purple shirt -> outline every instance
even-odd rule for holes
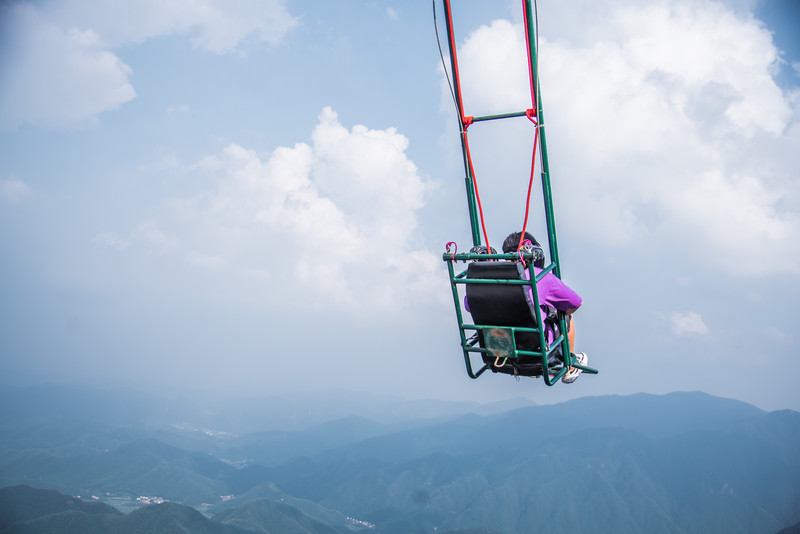
[[[582,298],[573,290],[551,272],[548,272],[537,284],[539,302],[541,306],[549,305],[561,311],[565,311],[579,308],[582,304]],[[533,292],[531,286],[525,286],[526,296],[530,306],[533,307],[534,302],[533,297]],[[547,343],[551,343],[555,338],[554,332],[547,327],[546,336]],[[530,271],[526,268],[523,273],[524,279],[530,280]],[[534,265],[534,272],[537,277],[543,271]],[[546,312],[540,309],[542,324],[546,316]],[[465,296],[464,301],[465,309],[469,311],[468,303]]]
[[[559,310],[564,311],[579,308],[582,304],[582,298],[573,290],[551,272],[549,272],[537,283],[540,305],[549,305]],[[526,286],[527,293],[531,302],[533,301],[532,287]],[[543,270],[534,266],[534,272],[537,277]],[[524,274],[525,279],[530,280],[529,270],[525,269]]]
[[[537,284],[539,302],[541,306],[549,305],[561,311],[565,311],[579,308],[582,304],[582,298],[573,290],[551,272],[548,272]],[[525,286],[526,293],[530,304],[533,305],[533,294],[531,286]],[[546,332],[546,338],[548,343],[552,342],[555,338],[554,333],[549,327]],[[534,272],[537,277],[543,270],[534,266]],[[525,269],[524,274],[524,279],[530,280],[529,270]],[[546,317],[546,313],[540,309],[540,314],[543,322]]]

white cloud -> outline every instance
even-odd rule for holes
[[[673,311],[670,315],[670,328],[673,334],[678,336],[695,335],[704,335],[709,333],[709,329],[704,322],[702,316],[698,313],[689,311],[682,313]]]
[[[780,134],[785,126],[791,112],[772,76],[779,57],[768,30],[751,17],[739,18],[720,4],[711,2],[696,3],[672,2],[668,4],[657,4],[646,7],[622,7],[616,13],[614,25],[625,37],[622,43],[622,51],[634,74],[665,73],[678,85],[673,111],[701,111],[687,109],[687,102],[680,101],[690,95],[692,90],[704,90],[710,82],[730,89],[731,97],[724,110],[725,117],[736,129],[758,128],[774,134]]]
[[[17,203],[21,201],[31,193],[31,188],[17,177],[12,176],[6,179],[0,180],[0,199],[8,203]]]
[[[760,329],[759,334],[764,339],[772,342],[776,342],[782,345],[794,345],[794,336],[773,325],[768,325]]]
[[[143,222],[138,226],[136,235],[149,244],[149,251],[154,253],[163,254],[173,252],[181,247],[179,239],[166,233],[161,229],[156,221],[149,220]]]
[[[142,0],[127,2],[100,0],[93,2],[71,0],[37,5],[24,2],[0,3],[0,18],[3,24],[0,41],[0,128],[14,128],[24,123],[49,126],[62,126],[95,119],[101,113],[115,109],[134,98],[136,93],[130,81],[132,71],[112,50],[122,45],[138,44],[155,37],[178,35],[188,38],[197,47],[215,53],[234,52],[247,38],[276,45],[296,23],[280,1],[244,0],[224,1],[210,0]],[[173,111],[185,111],[181,105]]]
[[[116,0],[98,0],[88,3],[78,0],[69,0],[49,5],[45,8],[49,16],[63,27],[91,28],[101,36],[106,44],[112,48],[125,44],[138,44],[155,37],[177,35],[186,37],[197,47],[216,53],[233,52],[246,39],[251,37],[258,41],[276,45],[297,22],[287,11],[282,0],[138,0],[127,2],[120,2]]]
[[[676,221],[672,233],[682,229],[682,235],[694,239],[695,254],[703,254],[703,246],[714,255],[710,262],[723,264],[728,272],[744,276],[750,274],[763,275],[772,272],[797,272],[800,253],[796,241],[800,233],[800,219],[796,210],[784,212],[779,207],[785,195],[784,191],[770,189],[754,175],[742,175],[732,172],[726,177],[717,169],[699,176],[669,199]]]
[[[796,95],[783,93],[772,77],[780,57],[768,30],[750,15],[735,14],[718,3],[671,0],[657,3],[617,2],[600,13],[601,5],[590,6],[595,22],[585,32],[556,33],[540,40],[540,69],[552,174],[557,198],[561,227],[598,243],[656,253],[667,242],[680,247],[682,257],[693,265],[737,275],[797,274],[800,270],[800,176],[800,153],[793,147],[800,146],[800,102]],[[522,26],[498,20],[471,33],[459,50],[467,114],[520,111],[530,102]],[[509,173],[483,169],[483,174],[502,176]],[[517,139],[505,139],[506,149]],[[742,256],[744,243],[751,255]]]
[[[472,115],[485,115],[497,113],[522,111],[531,107],[531,100],[524,37],[521,25],[512,25],[508,20],[494,20],[489,26],[481,26],[471,34],[458,51],[464,108],[466,113]]]
[[[427,185],[405,153],[409,141],[393,128],[374,130],[358,124],[348,131],[330,108],[325,108],[313,132],[311,145],[302,142],[292,147],[278,147],[266,156],[232,143],[219,155],[206,157],[192,167],[190,172],[214,175],[217,181],[216,189],[173,201],[169,214],[141,224],[133,237],[151,250],[182,259],[192,266],[246,276],[275,299],[292,287],[303,299],[293,301],[300,306],[319,305],[332,299],[340,306],[351,306],[360,310],[401,308],[414,299],[447,299],[441,258],[418,243],[416,212],[424,206]]]
[[[62,29],[42,18],[36,8],[29,4],[12,4],[0,9],[0,16],[9,17],[6,27],[13,29],[4,37],[3,66],[0,75],[0,127],[13,128],[24,122],[48,125],[59,125],[86,120],[102,112],[113,109],[135,97],[135,92],[129,81],[131,70],[116,56],[105,48],[92,30]]]

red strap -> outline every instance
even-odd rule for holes
[[[536,154],[538,143],[539,133],[539,129],[537,124],[534,142],[532,159],[530,176],[528,189],[526,202],[525,215],[522,231],[521,240],[525,233],[527,225],[530,206],[530,201],[532,189],[534,181],[535,170]]]
[[[535,85],[535,74],[532,61],[529,33],[529,17],[526,0],[522,0],[523,7],[526,47],[526,52],[528,57],[529,73],[532,107],[526,110],[525,115],[536,127],[530,177],[526,202],[525,217],[523,225],[523,237],[527,226],[530,203],[535,171],[536,154],[539,135],[539,127],[537,119],[537,101]],[[487,250],[491,250],[489,243],[477,182],[467,136],[467,129],[475,121],[473,116],[463,115],[463,110],[459,109],[463,126],[462,132],[469,170],[479,211],[480,219]],[[457,102],[461,103],[461,92],[459,70],[455,50],[453,50],[453,67],[456,90],[458,94]],[[456,43],[452,30],[453,26],[450,18],[449,23],[450,32],[449,37],[451,43]],[[444,0],[446,5],[446,13],[450,12],[449,5],[451,0]]]
[[[488,253],[491,249],[485,223],[482,205],[477,185],[477,181],[470,150],[466,129],[463,133],[470,173],[472,178],[473,186],[479,211],[481,225]]]
[[[450,0],[444,0],[445,6],[445,10],[448,19],[449,35],[448,33],[449,42],[452,43],[452,55],[454,80],[455,90],[457,94],[458,112],[462,117],[463,127],[464,129],[462,133],[469,166],[469,171],[471,175],[476,198],[479,210],[481,224],[486,242],[487,250],[490,250],[488,238],[484,222],[483,212],[478,189],[466,132],[467,128],[472,124],[474,116],[467,116],[463,114],[463,102],[462,98],[460,78],[453,27],[450,5]]]

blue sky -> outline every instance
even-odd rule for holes
[[[0,4],[0,375],[3,384],[67,383],[257,395],[331,388],[385,393],[412,398],[495,400],[522,396],[544,404],[581,396],[695,390],[745,400],[767,409],[800,408],[797,312],[800,272],[800,51],[791,20],[799,15],[792,1],[637,0],[544,2],[539,6],[540,69],[564,279],[584,296],[576,342],[602,374],[550,389],[537,381],[490,376],[474,382],[466,377],[441,253],[449,240],[470,247],[460,150],[453,108],[442,74],[429,1],[69,1]],[[515,111],[528,108],[519,2],[453,1],[467,114]],[[470,129],[490,240],[497,243],[522,224],[532,141],[531,125],[524,118]],[[529,228],[541,236],[541,208],[535,203]]]

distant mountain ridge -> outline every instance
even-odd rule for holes
[[[774,533],[800,522],[800,413],[788,410],[767,413],[746,403],[696,392],[585,398],[549,406],[527,406],[491,415],[472,414],[391,424],[351,416],[294,431],[262,431],[236,436],[196,436],[176,427],[111,428],[106,424],[55,425],[58,431],[50,436],[46,422],[26,425],[18,420],[5,426],[0,450],[0,485],[31,484],[85,496],[86,491],[154,495],[196,506],[213,515],[214,528],[249,529],[263,517],[314,532],[358,528],[382,534],[465,532],[519,533],[556,532]],[[59,444],[48,449],[47,439]],[[182,442],[196,449],[180,448]]]
[[[7,512],[21,506],[30,512],[17,517],[0,516],[0,534],[70,534],[78,532],[82,534],[274,534],[345,534],[352,531],[346,528],[333,528],[307,517],[298,510],[288,505],[264,500],[256,500],[226,511],[211,520],[190,506],[167,502],[147,506],[125,515],[101,503],[84,503],[77,499],[51,491],[33,489],[26,485],[0,489],[0,512]],[[46,508],[41,503],[50,503]]]
[[[433,420],[471,413],[489,415],[515,408],[536,405],[531,400],[521,398],[486,404],[474,402],[431,400],[408,400],[374,394],[341,392],[336,390],[289,394],[252,398],[217,398],[202,394],[200,398],[185,396],[157,396],[131,390],[112,391],[55,384],[42,386],[24,387],[0,386],[0,406],[15,406],[14,410],[0,411],[0,424],[57,420],[64,421],[81,421],[114,426],[126,425],[153,426],[190,422],[198,427],[232,433],[247,433],[266,430],[295,431],[337,420],[350,415],[390,424],[426,419]]]

